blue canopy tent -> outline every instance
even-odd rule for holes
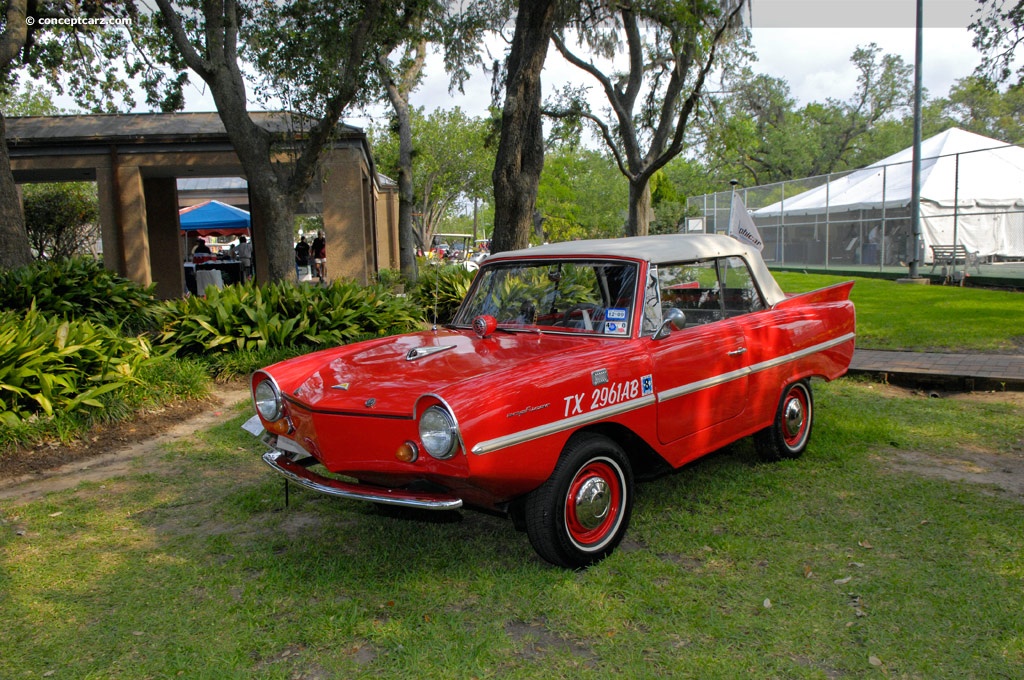
[[[250,234],[250,216],[249,212],[215,200],[211,200],[179,210],[180,232],[184,240],[184,253],[189,257],[189,238],[236,236]],[[244,273],[239,262],[233,260],[225,261],[214,255],[204,255],[191,256],[192,262],[185,265],[185,280],[187,290],[193,294],[203,291],[209,285],[223,286],[223,281],[230,283],[244,280]]]
[[[215,200],[211,200],[196,205],[181,209],[179,213],[180,226],[182,235],[212,236],[249,235],[250,225],[250,216],[249,212]]]

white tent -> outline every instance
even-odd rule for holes
[[[982,256],[1024,257],[1024,148],[954,128],[922,141],[920,203],[922,234],[925,246],[959,244]],[[844,215],[857,211],[906,209],[910,205],[912,190],[912,147],[813,189],[753,211],[754,218],[775,218],[793,216],[827,215],[827,221],[841,221]],[[931,252],[926,249],[926,260],[931,261]]]

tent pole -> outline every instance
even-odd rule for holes
[[[958,152],[955,156],[954,191],[953,233],[954,253],[952,259],[951,280],[955,282],[956,278],[956,247],[958,244],[958,221],[959,199],[959,182],[960,156]],[[965,276],[968,271],[966,257],[964,270]]]
[[[886,234],[887,230],[886,217],[887,178],[887,165],[882,166],[882,195],[881,218],[881,233],[879,245],[879,271],[882,271],[886,260]]]

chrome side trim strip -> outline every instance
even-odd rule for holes
[[[691,383],[667,390],[658,392],[658,402],[661,403],[672,399],[715,386],[749,375],[754,372],[752,367],[747,367],[715,376],[714,377]]]
[[[291,461],[285,453],[278,451],[270,451],[262,455],[263,461],[278,473],[303,487],[322,494],[354,500],[421,509],[432,510],[451,510],[461,508],[464,502],[458,498],[441,494],[416,493],[403,490],[369,486],[345,482],[321,476]]]
[[[567,429],[571,429],[646,406],[656,403],[654,395],[648,395],[582,414],[563,419],[508,435],[476,444],[472,449],[472,454],[483,455],[507,447],[559,432]]]
[[[786,355],[704,380],[691,383],[657,393],[659,403],[715,386],[746,376],[773,368],[840,345],[855,338],[855,333],[849,333],[832,340]]]

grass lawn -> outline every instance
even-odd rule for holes
[[[0,510],[0,678],[609,678],[827,678],[850,677],[973,678],[1021,677],[1024,670],[1024,507],[1020,496],[907,471],[907,461],[922,451],[942,460],[981,455],[1009,461],[1024,457],[1024,416],[1019,395],[932,398],[850,379],[816,385],[818,418],[812,443],[802,460],[760,465],[746,440],[667,477],[641,485],[628,540],[612,557],[583,573],[568,572],[545,565],[508,521],[469,512],[453,523],[388,517],[369,506],[292,490],[290,507],[284,509],[282,482],[257,460],[262,447],[238,429],[247,414],[240,409],[227,423],[139,464],[131,474]]]
[[[857,309],[857,347],[869,349],[895,349],[921,351],[1015,353],[1024,352],[1024,293],[949,286],[924,286],[900,284],[890,281],[868,278],[855,278],[856,283],[851,294]],[[788,272],[772,272],[784,291],[791,293],[803,292],[851,279],[846,277]]]

